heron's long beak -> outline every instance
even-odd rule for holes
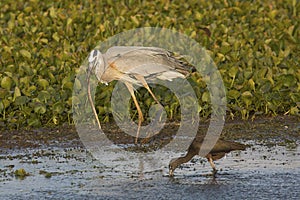
[[[94,105],[93,100],[91,96],[90,78],[92,72],[91,72],[94,68],[95,67],[95,63],[93,62],[89,62],[89,65],[87,71],[87,92],[89,101],[94,114],[96,120],[98,125],[99,130],[101,130],[101,125],[98,118],[96,110]]]
[[[87,76],[87,80],[89,80],[93,69],[94,69],[94,62],[90,63],[89,62],[87,69],[86,70]]]
[[[169,176],[172,177],[174,176],[174,170],[170,169],[169,170]]]

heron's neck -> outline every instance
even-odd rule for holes
[[[191,160],[195,155],[196,154],[192,154],[188,152],[186,155],[181,157],[177,158],[175,162],[176,162],[177,166],[178,166]]]

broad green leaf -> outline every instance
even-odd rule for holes
[[[4,106],[2,101],[0,101],[0,112],[1,114],[4,109]]]
[[[75,87],[78,91],[79,90],[82,88],[81,83],[78,79],[75,79],[74,85],[74,89]]]
[[[59,102],[55,102],[57,103],[53,104],[52,109],[52,111],[59,114],[63,112],[64,111],[64,107],[63,103]]]
[[[238,66],[234,66],[230,68],[228,72],[229,76],[233,78],[234,77],[236,76],[238,71],[239,71]]]
[[[60,38],[57,32],[55,32],[52,36],[53,39],[57,42],[61,41],[60,40]]]
[[[44,114],[46,111],[46,106],[42,103],[36,102],[34,106],[34,112],[38,114]]]
[[[73,82],[69,81],[70,82],[66,82],[63,86],[63,89],[66,89],[73,90]]]
[[[56,18],[57,17],[56,8],[52,7],[49,9],[50,13],[50,17],[52,18]]]
[[[293,115],[299,115],[300,114],[299,109],[296,105],[295,107],[293,107],[290,109],[290,113]]]
[[[28,13],[32,12],[33,8],[29,6],[28,6],[24,8],[24,12],[27,13]]]
[[[2,101],[4,108],[4,109],[11,105],[11,101],[7,100],[8,99],[3,99]]]
[[[81,103],[80,99],[76,96],[73,96],[70,98],[72,103],[69,105],[73,105],[71,104],[76,105],[77,105]]]
[[[0,89],[0,99],[3,99],[9,94],[8,90],[1,88]],[[3,100],[1,100],[1,101],[2,101]]]
[[[14,94],[13,102],[17,97],[21,96],[21,92],[19,88],[17,87],[15,87]]]
[[[20,54],[24,57],[30,59],[31,57],[31,53],[28,51],[24,49],[22,49],[21,51],[20,49]]]
[[[136,16],[132,16],[130,17],[133,22],[134,22],[136,26],[139,26],[140,23]]]
[[[26,96],[19,96],[17,97],[16,97],[15,101],[15,105],[19,106],[23,105],[27,103],[28,99]]]
[[[195,15],[194,16],[196,20],[201,21],[203,17],[203,14],[200,14],[202,13],[195,10]]]
[[[243,74],[245,79],[250,79],[248,78],[252,77],[253,73],[252,68],[248,68],[244,70],[243,69]]]
[[[241,96],[244,98],[251,98],[253,96],[251,92],[250,91],[247,91],[243,92]]]
[[[72,24],[73,20],[72,18],[68,18],[67,21],[67,26],[70,26]]]
[[[45,79],[38,79],[37,84],[38,82],[39,87],[40,85],[45,91],[49,85],[49,82]]]
[[[254,83],[253,79],[249,79],[248,82],[249,85],[252,90],[255,91],[255,81]]]
[[[27,120],[27,124],[32,127],[37,127],[41,126],[41,122],[39,118],[35,116],[33,116]]]
[[[38,99],[42,102],[47,102],[51,97],[50,93],[47,91],[40,91],[38,95]]]
[[[10,91],[12,84],[12,79],[11,78],[6,76],[7,77],[4,77],[1,81],[1,87],[7,90],[8,91]]]
[[[280,76],[280,80],[281,80],[284,86],[289,87],[295,86],[297,82],[297,80],[293,75],[289,74],[287,75],[282,75]]]
[[[260,85],[259,88],[259,89],[261,92],[266,93],[270,92],[272,88],[272,84],[271,83],[269,80],[263,80]]]
[[[48,39],[46,38],[41,38],[39,41],[44,44],[48,44]]]
[[[28,86],[31,80],[31,77],[27,76],[23,77],[20,78],[20,83],[22,83],[26,86]]]
[[[240,92],[236,90],[233,89],[229,91],[228,92],[227,94],[228,98],[232,99],[236,99],[240,96]]]
[[[22,93],[28,97],[32,96],[35,91],[37,90],[36,86],[32,85],[33,86],[29,86],[29,87],[22,90]]]
[[[202,96],[202,101],[205,102],[209,102],[210,100],[210,95],[207,91],[203,93]]]

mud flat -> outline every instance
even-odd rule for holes
[[[300,149],[299,145],[300,129],[299,120],[294,118],[279,117],[270,119],[259,119],[252,122],[234,121],[227,121],[221,138],[237,141],[252,145],[245,151],[237,151],[230,153],[224,158],[215,162],[219,171],[215,178],[211,176],[211,169],[208,162],[202,158],[196,157],[190,162],[183,165],[176,170],[173,178],[168,177],[168,162],[173,158],[186,152],[160,151],[154,154],[137,151],[124,150],[129,144],[130,138],[122,138],[120,132],[112,125],[107,125],[107,129],[114,133],[112,137],[116,137],[122,146],[105,149],[100,159],[96,159],[82,144],[74,127],[63,126],[58,129],[51,129],[47,128],[27,131],[2,131],[0,138],[0,199],[22,199],[26,198],[39,199],[47,198],[52,199],[82,199],[86,198],[95,199],[153,198],[168,199],[228,199],[253,198],[280,199],[284,198],[293,199],[300,199]],[[19,169],[25,169],[26,175],[16,173]],[[149,145],[159,143],[154,139],[149,141]],[[174,130],[173,126],[169,131],[171,136]],[[157,136],[157,140],[165,139]],[[205,130],[205,125],[199,128]]]

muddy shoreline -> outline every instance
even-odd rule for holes
[[[283,116],[274,118],[263,118],[253,121],[227,120],[221,138],[228,140],[238,141],[252,146],[245,151],[235,151],[215,163],[219,171],[215,178],[211,176],[211,169],[206,160],[200,157],[196,157],[176,170],[173,178],[167,176],[169,159],[184,154],[170,151],[161,152],[154,156],[144,154],[143,152],[123,151],[119,149],[106,149],[99,159],[95,159],[84,146],[79,137],[74,126],[62,126],[58,128],[42,128],[34,130],[1,131],[0,142],[0,199],[7,199],[103,199],[131,199],[138,198],[151,199],[155,198],[166,199],[235,199],[246,198],[299,199],[300,195],[299,187],[300,179],[300,127],[299,118]],[[120,144],[131,144],[135,140],[131,137],[123,136],[122,132],[116,128],[114,124],[107,124],[103,126],[111,140],[115,140]],[[148,145],[158,145],[157,141],[168,141],[176,129],[177,123],[172,121],[166,129],[164,135],[159,135],[148,141]],[[205,132],[208,122],[202,122],[198,130]],[[27,176],[18,176],[15,172],[22,169],[26,170]]]
[[[267,117],[255,119],[254,121],[234,120],[226,120],[224,128],[220,138],[227,140],[254,140],[267,145],[294,145],[295,142],[300,140],[300,117],[282,116],[276,116],[278,117],[267,118]],[[75,127],[74,125],[62,125],[62,126],[51,128],[48,127],[28,130],[24,129],[18,130],[4,130],[2,126],[0,133],[0,149],[11,149],[34,148],[41,146],[53,145],[71,147],[83,147]],[[126,136],[114,123],[108,123],[103,125],[104,132],[108,134],[108,138],[117,141],[117,143],[129,144],[129,143],[133,144],[134,138],[130,136]],[[169,122],[165,127],[162,134],[158,134],[163,137],[156,137],[146,142],[150,143],[154,140],[160,140],[169,136],[172,136],[177,131],[179,122]],[[199,131],[205,132],[208,126],[208,120],[203,122],[200,122]]]

